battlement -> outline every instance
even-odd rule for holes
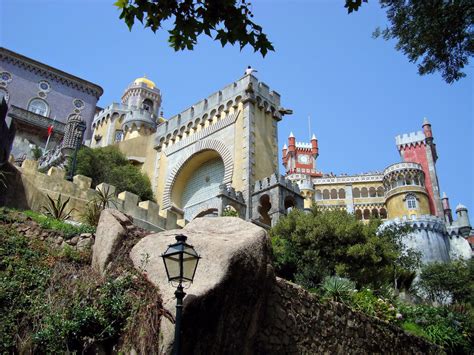
[[[65,175],[65,170],[55,167],[51,167],[46,174],[42,173],[38,171],[38,161],[24,160],[21,170],[24,189],[30,197],[28,202],[31,209],[40,211],[43,205],[47,204],[47,194],[56,199],[61,194],[65,199],[69,198],[68,208],[74,208],[73,219],[80,220],[80,214],[86,209],[89,202],[96,198],[98,190],[107,191],[117,197],[108,207],[117,209],[133,217],[134,223],[140,227],[149,230],[156,231],[160,231],[177,227],[166,218],[159,215],[159,205],[152,201],[140,201],[139,196],[128,191],[124,191],[117,194],[116,187],[105,183],[100,184],[94,189],[91,188],[92,179],[88,177],[80,175],[74,176],[73,181],[68,181],[64,179]]]
[[[231,107],[236,109],[239,103],[247,98],[254,99],[260,108],[264,108],[276,119],[280,119],[281,115],[279,114],[280,104],[280,95],[276,92],[270,89],[267,85],[251,75],[247,75],[228,85],[204,99],[189,107],[180,113],[170,118],[158,127],[155,140],[156,146],[160,146],[164,138],[171,139],[184,132],[190,132],[191,128],[196,129],[198,125],[204,125],[206,120],[211,120],[215,117],[219,117],[224,113],[228,113]]]
[[[242,193],[241,191],[237,191],[231,186],[229,186],[225,184],[221,184],[219,187],[219,194],[238,202],[242,204],[245,204],[244,198]]]
[[[291,191],[295,193],[300,194],[300,190],[299,185],[287,179],[283,176],[276,173],[261,180],[256,181],[254,185],[254,193],[260,192],[278,185],[282,186]]]
[[[116,113],[120,115],[125,115],[130,109],[128,106],[120,103],[113,103],[103,109],[99,112],[94,115],[92,126],[95,128],[98,122],[104,120],[115,113]]]
[[[435,231],[444,234],[447,232],[444,220],[436,216],[430,215],[422,215],[418,216],[414,215],[409,217],[405,216],[401,218],[392,219],[382,224],[382,228],[391,224],[407,225],[407,224],[418,230],[426,230]]]
[[[305,179],[299,183],[299,186],[300,190],[314,190],[313,183],[312,184],[311,180]]]
[[[396,136],[395,139],[398,149],[400,149],[404,146],[409,145],[415,145],[418,143],[424,143],[425,139],[425,134],[421,131],[416,131],[418,132],[413,132],[406,134]]]
[[[312,145],[311,143],[297,142],[295,144],[296,148],[309,149],[311,150],[312,149]]]

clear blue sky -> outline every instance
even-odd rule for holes
[[[264,58],[249,49],[240,52],[237,47],[221,48],[220,44],[203,37],[194,51],[177,53],[168,47],[166,32],[156,35],[137,24],[131,33],[120,20],[112,0],[0,0],[0,44],[5,47],[101,85],[105,91],[98,105],[104,106],[114,101],[119,101],[125,87],[134,79],[145,74],[157,83],[163,94],[163,106],[166,118],[177,113],[241,76],[245,67],[250,64],[259,70],[258,77],[281,94],[284,106],[294,109],[294,115],[285,117],[279,126],[279,143],[281,147],[292,130],[298,141],[309,139],[307,116],[312,116],[312,129],[318,137],[320,146],[319,169],[326,172],[353,173],[379,170],[400,160],[393,138],[398,134],[419,130],[424,116],[431,121],[439,156],[437,167],[441,189],[449,194],[452,208],[461,201],[469,208],[474,223],[473,152],[473,100],[472,63],[467,78],[452,85],[446,84],[439,75],[419,77],[415,65],[394,49],[394,43],[371,38],[372,31],[378,26],[384,26],[386,18],[377,1],[372,0],[357,13],[348,15],[343,7],[344,0],[254,0],[254,20],[262,26],[277,50]]]

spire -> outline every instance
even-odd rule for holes
[[[317,139],[314,133],[313,134],[311,140],[317,140]]]
[[[293,132],[290,132],[289,138],[294,138]]]
[[[427,118],[428,117],[424,117],[423,121],[423,125],[425,125],[430,124],[430,123]]]
[[[443,192],[442,197],[443,199],[448,198],[445,192]]]
[[[283,149],[283,150],[287,150],[288,149],[286,144],[284,144]]]

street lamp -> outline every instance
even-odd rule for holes
[[[73,161],[72,162],[71,168],[68,174],[67,179],[67,180],[72,181],[73,181],[74,174],[76,169],[77,159],[77,154],[80,147],[82,143],[83,135],[86,129],[86,123],[82,120],[76,124],[74,135],[75,135],[76,145],[74,149]]]
[[[177,242],[168,246],[168,249],[162,255],[168,279],[172,285],[177,283],[177,290],[174,292],[177,300],[175,330],[174,348],[173,353],[177,355],[181,354],[181,322],[183,303],[183,299],[186,294],[183,290],[183,282],[188,282],[192,283],[200,257],[192,246],[186,243],[187,237],[181,234],[175,237]]]

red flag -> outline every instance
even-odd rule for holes
[[[47,130],[48,132],[48,136],[50,136],[53,132],[53,125],[50,125]]]

